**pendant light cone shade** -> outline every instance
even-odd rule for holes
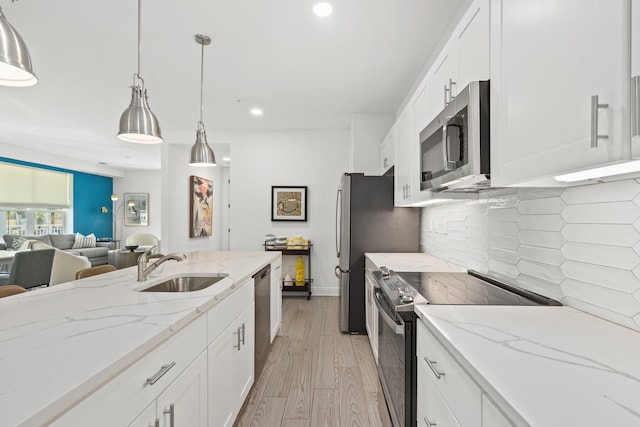
[[[146,90],[137,85],[132,87],[132,95],[130,105],[123,113],[120,119],[118,138],[124,141],[145,144],[153,144],[162,142],[161,131],[157,118],[149,108]]]
[[[17,31],[13,28],[4,15],[0,7],[0,86],[7,86],[22,87],[33,86],[39,81],[33,72],[31,60],[29,52],[24,41]]]
[[[189,166],[206,167],[216,166],[216,161],[214,152],[207,142],[206,132],[203,128],[197,130],[197,135],[195,144],[191,147],[191,158]]]
[[[196,141],[191,150],[191,158],[189,166],[204,167],[212,167],[216,165],[215,155],[207,140],[203,122],[203,92],[204,70],[204,46],[211,44],[211,38],[205,35],[199,34],[195,34],[195,41],[201,45],[201,71],[200,94],[200,120],[198,123]]]

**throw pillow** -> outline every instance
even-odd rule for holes
[[[11,247],[15,250],[19,250],[23,243],[25,243],[28,239],[22,236],[17,236],[19,237],[14,237],[13,240]]]
[[[96,236],[92,233],[86,236],[85,236],[80,233],[76,233],[75,238],[74,245],[73,243],[72,249],[90,248],[96,247]]]

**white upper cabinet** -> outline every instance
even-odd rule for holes
[[[380,152],[380,165],[381,175],[384,175],[389,169],[395,165],[395,161],[396,141],[395,129],[393,127],[387,135],[383,141],[381,145]]]
[[[631,73],[632,83],[631,88],[632,90],[631,104],[632,141],[632,145],[634,157],[640,157],[640,1],[634,0],[631,5],[631,15],[632,19],[631,26]]]
[[[499,186],[531,183],[539,179],[548,179],[550,184],[554,175],[629,158],[629,65],[630,57],[629,0],[491,0],[491,107],[492,185]]]
[[[431,107],[430,118],[434,117],[442,111],[447,104],[453,100],[459,91],[468,85],[471,81],[486,80],[490,78],[490,25],[489,0],[478,0],[471,5],[454,31],[452,36],[443,50],[439,55],[431,68],[432,74]]]
[[[401,114],[394,125],[394,129],[396,137],[396,153],[395,176],[395,194],[394,201],[396,206],[409,206],[411,203],[411,193],[412,189],[411,174],[411,158],[413,145],[411,142],[411,113],[408,106]],[[417,141],[415,145],[417,148]]]
[[[430,120],[430,112],[431,84],[432,76],[428,74],[418,89],[411,105],[411,132],[409,144],[410,144],[410,160],[412,188],[411,199],[413,203],[424,201],[429,197],[430,191],[420,191],[421,150],[420,143],[420,133],[428,124]]]

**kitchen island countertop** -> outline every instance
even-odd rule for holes
[[[162,272],[144,282],[136,282],[136,266],[6,298],[0,300],[0,407],[2,411],[2,426],[30,426],[45,425],[73,406],[226,297],[262,268],[280,256],[279,252],[192,252],[184,262],[168,261],[159,268]],[[227,273],[228,277],[203,290],[183,293],[137,292],[175,275],[207,275],[213,273]]]
[[[545,426],[640,426],[640,333],[569,307],[452,306],[438,305],[416,305],[415,311],[427,326],[480,385],[518,425]]]

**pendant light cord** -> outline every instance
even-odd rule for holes
[[[203,85],[204,77],[203,79],[204,69],[204,44],[205,43],[201,44],[201,76],[200,87],[201,85],[200,92],[200,116],[199,127],[201,124],[204,129],[203,118]]]
[[[138,0],[138,39],[137,62],[137,71],[133,77],[133,87],[137,86],[136,83],[136,78],[142,82],[142,87],[144,90],[144,81],[141,75],[141,54],[142,50],[141,33],[141,0]]]

